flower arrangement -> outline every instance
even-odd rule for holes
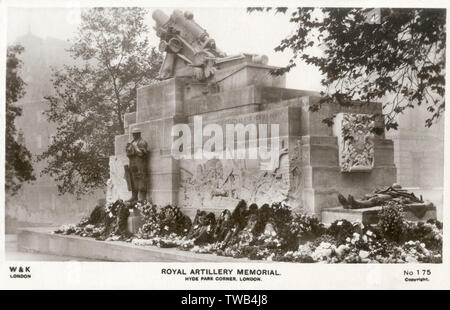
[[[312,240],[323,234],[325,232],[325,228],[323,224],[319,222],[319,220],[314,216],[309,215],[305,214],[295,214],[292,220],[290,225],[291,233],[297,237],[300,242],[304,242]]]
[[[382,209],[378,214],[379,218],[379,226],[383,234],[387,239],[395,241],[399,241],[399,239],[402,234],[405,227],[404,226],[405,221],[403,208],[400,203],[392,200],[388,200],[385,204]]]
[[[135,206],[139,212],[142,218],[144,224],[139,230],[137,234],[139,238],[146,239],[152,238],[156,236],[172,235],[173,234],[182,236],[186,236],[191,226],[191,222],[189,218],[183,214],[179,208],[175,206],[168,205],[162,208],[158,209],[158,207],[148,202],[140,203],[138,202]]]
[[[332,236],[337,240],[335,241],[339,244],[345,243],[346,239],[354,235],[354,233],[361,233],[361,226],[357,223],[352,223],[344,219],[340,220],[337,220],[330,225],[326,231],[327,234]]]
[[[421,240],[428,248],[433,249],[438,249],[442,248],[442,225],[434,220],[431,220],[425,223],[423,222],[416,223],[408,221],[404,221],[404,239],[408,240]]]
[[[183,236],[187,234],[192,224],[191,220],[185,215],[181,211],[179,208],[180,207],[168,205],[159,210],[157,214],[157,220],[160,226],[160,234],[172,234],[172,233]]]
[[[104,234],[105,229],[105,225],[100,225],[96,226],[88,223],[88,219],[84,218],[77,224],[62,225],[61,227],[54,231],[54,233],[66,235],[76,235],[84,237],[88,237],[97,238]]]
[[[435,263],[442,262],[442,223],[432,220],[425,223],[405,221],[401,205],[395,202],[387,203],[380,213],[380,221],[378,225],[365,226],[360,223],[354,223],[344,220],[337,220],[327,228],[314,216],[293,213],[286,204],[263,205],[260,209],[255,205],[249,206],[242,200],[233,212],[222,212],[217,221],[214,214],[199,210],[193,224],[181,211],[178,207],[171,206],[159,207],[148,202],[136,203],[133,207],[119,200],[114,203],[96,207],[89,218],[84,218],[77,224],[62,225],[55,233],[96,238],[100,240],[126,240],[137,246],[155,246],[163,248],[176,248],[180,250],[203,254],[207,253],[238,258],[248,258],[254,260],[270,260],[287,262],[318,263],[406,263],[410,262]],[[134,208],[141,217],[143,225],[133,237],[124,232],[124,226],[130,208]]]
[[[144,224],[139,229],[137,234],[138,238],[145,239],[149,239],[156,236],[160,235],[160,224],[158,221],[158,211],[157,206],[150,203],[151,202],[146,202],[140,203],[136,203],[136,207],[140,214],[142,218]]]

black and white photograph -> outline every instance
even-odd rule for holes
[[[286,6],[245,1],[238,5],[171,3],[134,3],[85,1],[35,4],[25,1],[3,1],[4,49],[1,67],[5,85],[4,152],[4,265],[62,261],[71,266],[72,281],[85,281],[76,270],[101,262],[103,267],[116,262],[159,263],[154,272],[168,281],[231,283],[280,281],[290,269],[328,265],[368,268],[398,267],[397,275],[403,284],[408,282],[408,266],[425,271],[411,276],[409,281],[432,281],[445,269],[444,223],[445,181],[445,86],[447,4],[425,7],[411,0],[411,5],[372,7],[370,1],[338,6],[324,1],[314,5],[291,2]],[[205,266],[214,262],[214,270],[193,273],[191,266]],[[10,272],[7,277],[27,277],[26,273]]]

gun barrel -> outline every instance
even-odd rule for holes
[[[174,10],[171,16],[171,19],[183,29],[187,32],[189,33],[195,38],[201,41],[202,41],[208,37],[206,30],[201,27],[196,23],[194,22],[192,18],[193,18],[192,13],[188,20],[181,10]]]
[[[160,9],[156,9],[152,14],[152,17],[155,22],[157,27],[161,27],[162,26],[168,22],[170,18],[161,10]]]

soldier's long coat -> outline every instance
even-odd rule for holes
[[[126,149],[126,154],[129,159],[131,176],[133,189],[135,191],[147,191],[147,166],[148,146],[146,141],[140,138],[127,144]]]

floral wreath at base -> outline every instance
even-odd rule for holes
[[[148,202],[138,203],[131,205],[119,200],[111,204],[97,205],[88,218],[84,218],[77,224],[64,225],[53,233],[95,238],[99,240],[113,241],[120,240],[130,242],[137,246],[155,246],[199,253],[206,253],[237,258],[287,262],[313,263],[317,262],[336,263],[442,263],[442,223],[435,220],[425,222],[411,222],[404,219],[403,207],[400,203],[391,201],[386,202],[379,214],[380,222],[376,225],[366,226],[360,223],[352,223],[346,220],[337,220],[327,228],[314,216],[292,212],[290,207],[282,203],[265,204],[259,208],[254,204],[247,206],[246,201],[240,201],[232,212],[225,210],[216,218],[214,214],[198,210],[193,222],[176,206],[159,207]],[[127,220],[131,213],[139,217],[143,224],[134,235],[126,230]]]

